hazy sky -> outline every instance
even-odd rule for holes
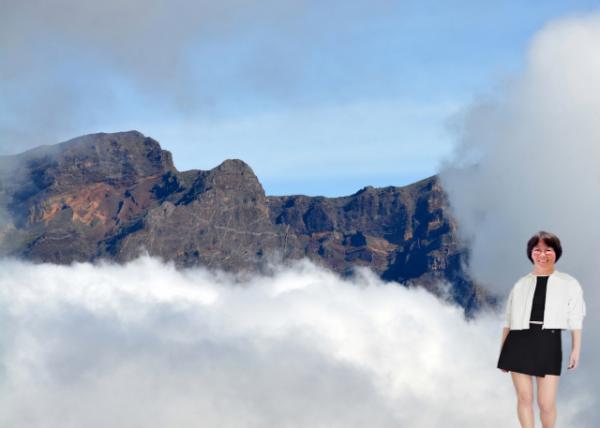
[[[210,169],[226,158],[241,158],[251,165],[269,194],[295,193],[337,195],[351,193],[366,185],[404,185],[438,172],[440,160],[452,150],[456,117],[475,99],[496,91],[502,83],[521,71],[531,37],[552,19],[593,10],[595,2],[581,1],[508,2],[344,1],[189,1],[140,0],[91,2],[59,0],[51,2],[0,2],[0,153],[14,153],[39,144],[52,144],[84,133],[136,129],[159,140],[163,147],[172,151],[178,169]]]

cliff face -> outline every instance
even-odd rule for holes
[[[210,171],[193,170],[180,172],[174,167],[170,153],[161,149],[157,141],[133,131],[113,134],[92,134],[52,146],[43,146],[15,156],[0,157],[0,254],[18,256],[32,260],[65,263],[106,258],[121,262],[133,259],[143,250],[182,266],[200,265],[234,271],[259,270],[273,258],[286,260],[307,257],[344,275],[350,274],[355,266],[368,266],[384,279],[419,284],[439,294],[445,291],[437,288],[442,280],[451,283],[450,297],[470,311],[482,302],[481,290],[474,286],[461,267],[467,251],[456,239],[456,224],[449,215],[446,196],[435,176],[404,187],[365,188],[350,196],[335,198],[296,196],[267,196],[250,167],[240,160],[227,160]]]

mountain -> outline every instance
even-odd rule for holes
[[[463,268],[469,251],[457,238],[456,225],[449,212],[447,197],[436,175],[404,187],[364,188],[350,196],[332,198],[302,196],[267,196],[252,169],[241,160],[227,160],[211,170],[177,171],[169,151],[162,150],[158,142],[136,131],[108,134],[102,133],[83,136],[55,145],[38,147],[17,155],[0,157],[0,255],[18,256],[29,260],[66,264],[76,261],[93,261],[104,258],[119,262],[131,260],[144,251],[184,267],[199,265],[231,271],[258,271],[266,269],[271,261],[306,257],[343,275],[351,275],[356,266],[367,266],[385,280],[423,286],[460,304],[469,313],[489,299],[484,290],[474,284]]]

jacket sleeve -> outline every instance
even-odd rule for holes
[[[504,327],[509,328],[510,328],[511,323],[512,303],[514,287],[513,287],[510,292],[506,302],[505,314],[505,318]]]
[[[586,308],[583,296],[583,292],[582,288],[577,280],[575,280],[569,296],[567,308],[567,325],[570,330],[577,330],[582,328],[583,319],[586,313]]]

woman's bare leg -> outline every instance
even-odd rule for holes
[[[519,420],[522,428],[534,428],[533,397],[533,386],[532,377],[529,375],[519,373],[511,372],[511,376],[515,387],[517,398],[517,411]]]
[[[536,377],[537,381],[537,387],[538,391],[537,393],[539,409],[540,409],[540,416],[543,428],[554,428],[555,426],[557,410],[556,409],[556,396],[560,376],[551,375],[547,375],[543,377]]]

